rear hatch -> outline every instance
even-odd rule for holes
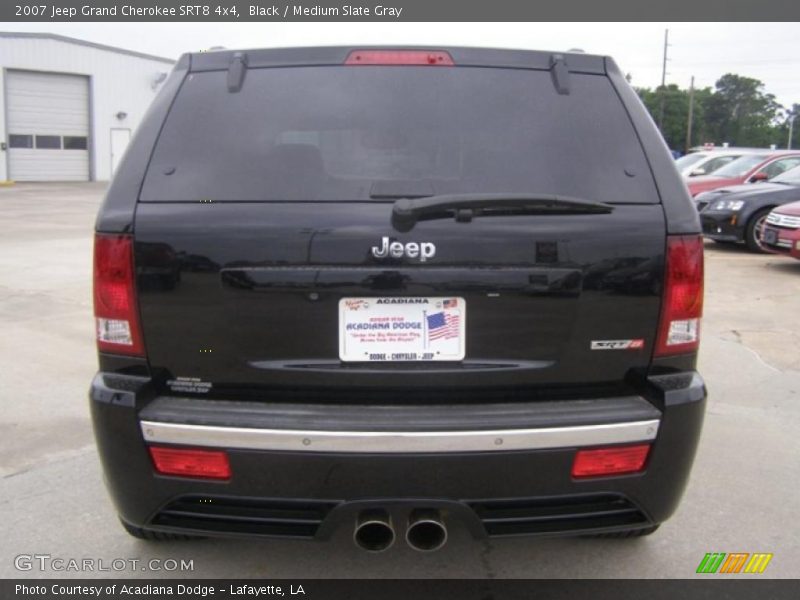
[[[374,399],[381,389],[390,399],[433,398],[437,390],[461,390],[455,397],[467,399],[484,390],[579,390],[620,383],[632,369],[648,367],[658,322],[665,241],[664,215],[647,162],[629,118],[599,62],[596,69],[568,73],[538,68],[470,66],[352,65],[248,68],[231,87],[231,70],[196,71],[187,76],[162,129],[143,184],[135,219],[135,262],[144,340],[150,365],[175,391],[262,397],[266,390],[333,400]],[[438,206],[399,222],[403,209],[441,200]],[[399,321],[410,331],[390,330]]]

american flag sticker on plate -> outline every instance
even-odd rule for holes
[[[445,311],[441,311],[427,316],[427,334],[429,342],[440,339],[451,339],[458,338],[460,333],[460,316],[456,313],[449,313]]]

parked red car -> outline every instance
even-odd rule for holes
[[[722,187],[768,180],[800,164],[800,152],[794,151],[776,151],[766,150],[760,153],[749,154],[732,161],[712,174],[705,176],[694,177],[687,183],[691,197],[693,197],[702,192],[710,191]]]
[[[769,214],[761,232],[762,247],[771,252],[788,255],[800,261],[800,202],[794,202],[776,208]]]

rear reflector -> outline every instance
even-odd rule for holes
[[[576,453],[572,469],[572,477],[578,478],[617,475],[642,471],[650,449],[649,443],[644,445],[622,446],[589,450],[581,450]]]
[[[212,451],[196,449],[186,449],[159,447],[150,447],[149,449],[156,471],[161,474],[200,478],[221,479],[230,479],[231,472],[227,454],[221,451]]]
[[[349,53],[345,65],[405,65],[428,66],[453,66],[454,62],[448,52],[440,51],[414,51],[392,50],[356,50]]]
[[[94,249],[94,311],[96,323],[97,346],[100,351],[120,354],[144,356],[144,349],[138,315],[135,290],[132,237],[127,235],[116,235],[96,234]]]
[[[703,295],[703,241],[700,235],[672,236],[667,238],[667,251],[663,300],[657,341],[655,351],[655,356],[665,356],[697,351],[699,342],[700,319],[702,315]]]

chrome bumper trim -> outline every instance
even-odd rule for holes
[[[542,428],[464,431],[318,431],[284,430],[195,425],[150,421],[141,421],[141,429],[146,443],[186,445],[232,449],[342,453],[431,453],[486,452],[564,448],[653,441],[658,433],[659,419],[644,421],[578,426]]]

